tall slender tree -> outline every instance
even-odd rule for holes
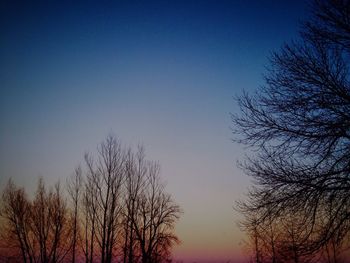
[[[120,225],[121,199],[121,190],[124,177],[124,156],[121,144],[112,136],[108,136],[106,140],[102,143],[100,145],[98,149],[98,156],[95,162],[87,155],[85,156],[86,164],[88,168],[88,175],[87,179],[89,188],[86,188],[91,196],[89,203],[93,210],[94,228],[95,237],[99,247],[100,263],[110,263],[112,260],[113,252],[117,243],[118,226]]]
[[[76,262],[77,251],[78,245],[78,239],[80,235],[79,230],[79,205],[81,200],[82,190],[82,171],[81,167],[78,167],[72,177],[70,177],[67,181],[67,185],[68,193],[72,203],[72,218],[73,222],[72,239],[72,263]]]

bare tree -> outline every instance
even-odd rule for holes
[[[170,248],[179,241],[177,237],[173,232],[174,227],[176,222],[179,218],[181,213],[181,209],[173,200],[171,196],[164,191],[164,186],[161,182],[159,176],[159,167],[158,163],[147,162],[147,184],[145,189],[137,198],[137,216],[133,223],[141,251],[143,263],[160,262],[169,256]]]
[[[264,261],[264,257],[262,249],[261,233],[258,218],[254,213],[245,213],[245,220],[240,222],[239,221],[239,225],[240,229],[246,233],[247,237],[248,238],[243,241],[245,251],[249,257],[249,262],[252,263],[263,263]]]
[[[49,255],[49,262],[60,262],[64,260],[67,254],[70,250],[70,240],[72,236],[70,225],[71,222],[68,216],[68,212],[66,203],[63,198],[61,188],[59,183],[56,183],[53,191],[49,194],[50,198],[49,206],[52,206],[51,213],[49,215],[52,225],[51,249]]]
[[[258,154],[248,159],[243,165],[246,173],[254,178],[256,184],[251,193],[247,206],[259,216],[259,220],[267,222],[270,217],[278,218],[292,210],[308,216],[306,223],[308,233],[299,248],[299,253],[312,254],[321,250],[324,245],[335,238],[339,241],[349,237],[350,205],[350,114],[349,56],[350,52],[350,6],[348,1],[329,1],[315,1],[313,18],[305,24],[300,40],[285,46],[271,57],[270,66],[266,79],[266,85],[254,95],[245,94],[238,99],[242,115],[232,115],[234,126],[233,131],[237,135],[236,140],[259,150]]]
[[[48,254],[48,249],[47,247],[49,242],[49,232],[52,224],[50,216],[52,207],[49,205],[50,199],[46,192],[46,188],[42,178],[40,178],[38,185],[36,196],[33,202],[33,232],[37,238],[39,249],[38,247],[39,253],[39,258],[40,262],[48,262],[49,259]]]
[[[124,219],[123,223],[124,227],[123,263],[129,262],[128,263],[136,262],[140,257],[140,253],[139,244],[137,241],[137,237],[135,232],[134,223],[137,219],[138,201],[139,196],[143,193],[146,186],[147,164],[145,160],[145,155],[143,147],[139,147],[137,152],[135,155],[130,148],[126,154],[125,171],[125,194],[124,201],[125,199],[124,212]]]
[[[83,201],[84,248],[85,262],[111,262],[112,258],[116,256],[114,252],[120,251],[123,262],[139,262],[140,258],[144,262],[159,262],[169,257],[171,248],[174,244],[179,242],[173,231],[181,212],[179,206],[175,204],[171,196],[165,192],[164,185],[160,183],[159,172],[159,165],[154,162],[146,161],[143,147],[139,147],[135,154],[131,149],[123,151],[121,145],[113,136],[109,136],[98,148],[98,157],[96,162],[91,155],[85,155],[87,171]]]
[[[97,194],[96,189],[92,185],[92,181],[88,179],[85,183],[82,203],[83,207],[83,215],[84,215],[82,219],[84,227],[83,231],[84,233],[84,242],[83,251],[85,258],[85,262],[90,263],[94,262],[94,258],[95,240],[95,233],[97,213]]]
[[[237,210],[244,215],[244,219],[239,225],[242,230],[246,232],[249,239],[248,243],[247,241],[248,248],[253,255],[252,262],[261,263],[267,262],[276,263],[281,262],[281,253],[279,245],[281,237],[280,233],[281,229],[281,223],[278,217],[273,216],[269,207],[266,207],[266,211],[253,211],[250,206],[243,202],[238,203]],[[267,217],[262,220],[261,213],[266,213]]]
[[[66,204],[62,197],[59,183],[56,184],[54,190],[47,191],[43,179],[40,178],[35,198],[34,198],[32,206],[32,229],[35,239],[37,250],[36,261],[43,262],[61,262],[65,257],[69,251],[69,242],[62,242],[63,238],[68,239],[70,238],[68,212],[66,206]]]
[[[108,136],[106,140],[99,147],[97,160],[95,161],[88,155],[85,156],[86,163],[88,170],[87,182],[88,184],[86,195],[91,195],[91,197],[87,197],[89,208],[91,214],[90,218],[94,232],[92,237],[98,242],[100,259],[102,263],[110,263],[112,260],[114,250],[117,243],[118,226],[120,225],[121,199],[121,188],[124,177],[124,154],[120,143],[112,136]],[[93,243],[91,239],[91,247]]]
[[[31,241],[32,238],[30,222],[31,224],[31,205],[27,198],[27,197],[23,188],[17,188],[10,179],[3,193],[2,198],[2,204],[0,212],[1,217],[4,219],[4,224],[6,224],[8,228],[3,229],[1,238],[7,243],[4,244],[8,249],[9,247],[16,250],[14,255],[15,257],[19,247],[20,254],[22,258],[23,262],[34,262],[34,249],[33,245]]]
[[[81,197],[82,191],[82,171],[80,167],[78,167],[75,171],[74,175],[67,180],[67,184],[68,192],[70,198],[72,202],[72,210],[73,208],[72,215],[73,223],[72,244],[72,263],[76,263],[77,245],[79,234],[79,224],[78,226],[79,218],[79,205]]]
[[[4,223],[7,227],[5,232],[8,248],[12,247],[14,249],[19,248],[23,262],[50,262],[54,263],[63,261],[71,248],[62,239],[70,240],[70,231],[67,208],[62,196],[59,184],[56,184],[54,189],[47,192],[42,178],[38,183],[38,187],[35,199],[31,202],[27,197],[23,188],[16,187],[10,180],[2,196],[1,216],[5,220]]]

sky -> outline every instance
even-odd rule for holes
[[[112,133],[126,146],[144,145],[148,159],[160,161],[162,178],[167,182],[167,189],[184,211],[175,231],[183,243],[174,249],[174,257],[185,262],[239,262],[244,256],[243,235],[237,225],[238,215],[233,208],[235,200],[243,198],[250,181],[235,164],[244,158],[245,148],[232,142],[230,114],[239,111],[233,98],[245,90],[252,92],[262,86],[269,55],[297,36],[300,23],[308,14],[308,3],[301,1],[84,1],[72,3],[68,1],[37,1],[30,2],[0,1],[0,190],[10,178],[30,191],[34,191],[37,180],[42,175],[48,184],[65,180],[83,160],[84,152],[95,152],[97,145]]]

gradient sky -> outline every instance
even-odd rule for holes
[[[32,192],[39,176],[43,176],[48,183],[65,180],[82,161],[84,152],[93,152],[98,144],[110,133],[114,133],[125,145],[136,146],[139,142],[145,146],[147,157],[160,162],[167,189],[185,211],[177,227],[177,233],[183,243],[174,250],[175,257],[187,261],[233,261],[241,257],[243,235],[235,224],[239,217],[233,210],[234,201],[243,196],[250,182],[236,166],[236,161],[244,156],[242,147],[231,142],[230,113],[238,110],[232,98],[244,89],[252,91],[263,84],[263,75],[269,53],[297,36],[299,22],[307,15],[307,3],[299,1],[107,1],[103,2],[85,1],[71,5],[70,1],[46,1],[27,4],[1,0],[0,10],[0,189],[10,177]]]

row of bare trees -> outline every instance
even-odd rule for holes
[[[269,211],[253,211],[246,204],[240,203],[240,208],[244,215],[244,219],[240,224],[241,228],[246,232],[248,238],[245,248],[249,255],[250,262],[261,263],[273,262],[274,263],[305,263],[318,262],[333,263],[348,262],[349,256],[350,241],[346,229],[337,229],[335,233],[316,250],[314,248],[314,243],[327,220],[329,215],[326,214],[320,215],[315,220],[308,212],[297,209],[293,209],[288,212],[285,210],[278,215],[274,214],[272,209]]]
[[[271,57],[265,85],[254,94],[245,94],[237,100],[242,112],[232,116],[237,141],[251,147],[253,154],[242,163],[243,170],[253,178],[254,185],[248,194],[247,199],[239,202],[236,208],[244,215],[241,225],[244,231],[248,234],[250,247],[252,251],[252,261],[257,263],[268,262],[330,262],[349,262],[350,258],[350,74],[350,2],[343,0],[314,0],[312,17],[302,25],[300,39],[284,46]]]
[[[28,198],[24,188],[18,187],[10,180],[2,195],[1,214],[0,260],[11,262],[99,262],[103,263],[118,262],[140,262],[144,263],[163,262],[169,259],[172,246],[180,242],[174,232],[174,227],[182,212],[180,208],[166,191],[160,177],[159,163],[145,160],[144,148],[139,147],[135,153],[131,149],[125,150],[119,142],[112,136],[108,136],[106,140],[99,145],[96,158],[89,154],[85,154],[85,167],[77,168],[74,174],[68,179],[65,191],[58,184],[48,190],[44,183],[43,178],[39,180],[36,193],[32,200]]]

